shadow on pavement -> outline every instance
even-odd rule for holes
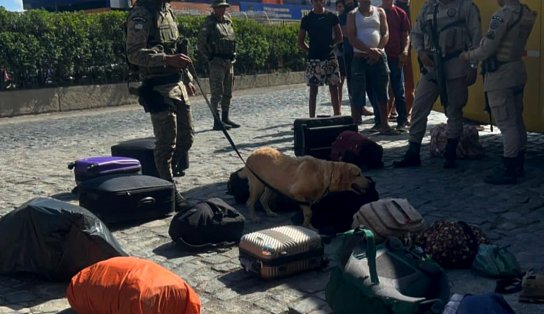
[[[287,142],[291,142],[293,140],[292,137],[283,137],[285,138],[281,138],[265,141],[250,143],[245,143],[239,144],[235,143],[238,149],[252,149],[265,146],[274,146],[274,144],[279,144]],[[229,145],[224,148],[220,149],[214,151],[214,153],[222,153],[227,152],[232,150],[231,146]]]
[[[32,274],[21,273],[5,276],[0,276],[1,281],[4,285],[0,285],[1,296],[0,297],[0,305],[3,305],[15,311],[17,311],[42,304],[52,300],[60,299],[65,297],[65,293],[68,283],[47,281],[40,278]],[[38,294],[39,298],[35,297]]]

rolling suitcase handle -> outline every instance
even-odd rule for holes
[[[152,197],[147,197],[140,199],[137,204],[137,208],[142,209],[142,208],[153,207],[156,203],[156,199]]]

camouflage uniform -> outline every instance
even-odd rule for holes
[[[126,47],[128,61],[132,64],[138,66],[144,87],[148,85],[153,96],[151,100],[140,97],[140,101],[146,110],[151,116],[156,143],[154,154],[157,169],[161,178],[173,182],[172,166],[176,167],[178,163],[182,169],[176,169],[180,171],[188,167],[187,154],[193,143],[193,130],[191,109],[185,84],[189,84],[192,78],[187,70],[182,73],[178,70],[165,66],[165,55],[177,54],[177,44],[180,38],[175,17],[168,3],[162,3],[156,0],[138,0],[129,14],[127,21],[127,36]]]
[[[229,111],[232,94],[232,89],[234,81],[233,64],[235,61],[235,33],[233,28],[231,19],[225,15],[221,17],[213,13],[206,18],[201,27],[198,37],[198,48],[200,52],[208,62],[210,75],[209,80],[211,96],[211,105],[216,114],[221,104],[221,114],[223,125],[228,128],[231,127],[240,127],[229,119]],[[216,0],[212,5],[213,8],[230,6],[224,0]],[[220,130],[219,121],[214,121],[214,130]]]
[[[479,48],[466,53],[466,58],[474,62],[485,61],[483,65],[485,73],[484,90],[488,95],[489,104],[494,118],[502,134],[503,140],[503,157],[505,171],[496,175],[487,177],[485,181],[494,184],[509,184],[516,183],[518,175],[523,175],[523,165],[527,139],[527,135],[523,119],[523,91],[528,77],[522,59],[527,41],[536,19],[536,13],[523,4],[517,3],[505,5],[493,14],[489,29]]]
[[[438,30],[437,43],[441,50],[448,100],[445,110],[447,118],[447,130],[448,142],[445,154],[446,159],[445,168],[451,168],[455,166],[455,152],[463,127],[463,109],[468,99],[468,89],[466,78],[470,71],[469,63],[459,58],[461,52],[478,46],[481,38],[480,12],[472,0],[453,0],[447,1],[427,0],[420,11],[411,33],[412,47],[419,53],[432,51],[432,27]],[[436,64],[434,67],[422,67],[422,75],[416,89],[409,135],[410,146],[403,160],[393,163],[394,167],[420,166],[419,154],[421,143],[426,131],[427,118],[440,93]]]

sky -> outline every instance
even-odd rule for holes
[[[22,11],[23,9],[23,7],[22,0],[0,0],[0,6],[2,6],[7,9],[5,10],[12,11]]]

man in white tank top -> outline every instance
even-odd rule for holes
[[[375,112],[375,118],[376,125],[372,128],[377,130],[383,135],[395,134],[395,130],[389,126],[387,116],[387,103],[388,97],[387,88],[389,77],[389,71],[384,48],[388,41],[389,37],[388,27],[385,13],[383,9],[372,5],[370,0],[359,0],[359,7],[349,13],[347,21],[347,34],[350,42],[354,49],[354,57],[352,63],[352,116],[355,122],[361,122],[361,113],[366,101],[365,96],[365,89],[368,93],[369,98],[376,100],[378,105],[374,108]]]

